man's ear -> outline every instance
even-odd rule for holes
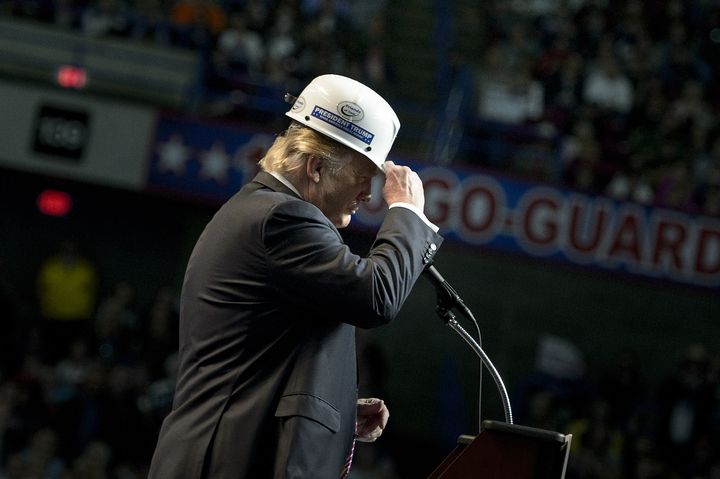
[[[306,173],[309,180],[314,183],[318,183],[320,180],[320,173],[322,166],[322,158],[315,155],[311,155],[308,160],[306,164]]]

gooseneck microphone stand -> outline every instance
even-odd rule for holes
[[[500,393],[505,417],[505,422],[509,424],[513,423],[512,411],[507,391],[499,374],[492,362],[479,344],[458,322],[452,310],[456,309],[465,317],[477,325],[477,321],[470,310],[452,287],[440,274],[431,263],[426,266],[424,273],[434,285],[436,290],[437,300],[435,311],[441,319],[465,340],[479,357],[490,373]],[[482,367],[479,381],[482,383]],[[478,330],[478,339],[480,340],[479,328]],[[478,421],[482,424],[482,417]]]

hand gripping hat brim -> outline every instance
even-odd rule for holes
[[[381,170],[400,128],[400,122],[392,107],[376,92],[360,82],[340,75],[329,74],[316,77],[301,92],[286,115],[308,127],[313,129],[366,156]]]

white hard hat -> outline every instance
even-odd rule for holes
[[[297,98],[286,94],[286,98],[294,99],[294,103],[286,115],[291,118],[341,143],[366,156],[381,170],[400,128],[400,122],[392,107],[377,93],[358,81],[340,75],[329,74],[316,77],[306,86]]]

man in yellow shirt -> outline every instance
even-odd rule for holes
[[[50,362],[54,362],[64,357],[72,343],[78,340],[86,341],[91,320],[95,310],[97,295],[97,274],[94,265],[80,255],[77,243],[70,241],[66,241],[61,244],[59,253],[46,259],[41,266],[37,278],[37,289],[40,317],[38,332],[40,336],[41,352],[44,359]]]

